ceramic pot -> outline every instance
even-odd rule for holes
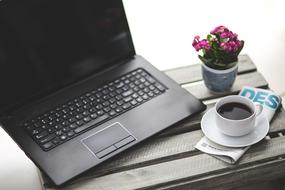
[[[232,87],[236,77],[238,69],[238,64],[235,64],[235,66],[231,68],[224,70],[219,70],[213,69],[202,63],[202,76],[205,84],[207,88],[211,91],[216,93],[220,93],[230,91]]]

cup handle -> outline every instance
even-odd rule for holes
[[[263,105],[259,103],[255,103],[257,102],[253,103],[255,104],[256,110],[256,116],[258,116],[262,113],[263,109]]]

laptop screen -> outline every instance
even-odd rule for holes
[[[15,103],[20,101],[22,103],[26,100],[48,94],[105,68],[134,55],[135,54],[125,14],[121,0],[0,0],[0,86],[1,90],[0,95],[0,111]]]

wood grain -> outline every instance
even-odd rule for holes
[[[194,149],[194,145],[200,140],[203,134],[200,128],[200,123],[203,113],[194,116],[172,127],[128,150],[83,174],[62,189],[70,190],[117,189],[207,189],[228,189],[223,187],[239,187],[247,183],[253,183],[261,180],[273,178],[276,175],[284,175],[284,173],[277,168],[285,169],[285,150],[282,146],[285,142],[285,137],[276,135],[280,132],[285,132],[285,111],[282,109],[272,121],[269,135],[273,135],[271,140],[264,140],[251,148],[243,157],[237,165],[228,165],[214,158]],[[217,98],[231,94],[237,94],[241,88],[245,85],[262,88],[266,88],[268,85],[265,79],[260,73],[256,72],[256,68],[250,59],[246,54],[239,57],[239,74],[231,92],[220,94],[213,94],[209,92],[202,82],[201,71],[200,65],[179,68],[166,71],[166,73],[194,95],[202,100],[207,100]],[[56,189],[50,186],[50,182],[46,180],[45,182],[47,190]],[[209,110],[215,104],[215,100],[207,105]],[[234,182],[239,180],[239,184]]]
[[[138,168],[91,179],[71,185],[62,189],[67,189],[71,190],[82,189],[86,190],[93,189],[137,189],[141,188],[146,189],[151,189],[166,188],[175,186],[175,189],[183,185],[185,190],[185,184],[187,185],[187,189],[204,189],[210,185],[211,187],[217,185],[218,183],[214,184],[215,180],[218,180],[220,185],[231,184],[233,180],[237,180],[242,183],[251,180],[249,176],[254,177],[259,180],[266,179],[271,176],[271,177],[284,175],[285,173],[276,168],[285,169],[285,150],[283,146],[285,142],[285,138],[276,138],[269,141],[264,141],[251,148],[248,153],[244,155],[239,164],[235,165],[229,165],[205,154],[201,154],[189,157],[163,162],[153,165]],[[257,176],[258,171],[262,174]],[[276,171],[271,169],[275,167]]]
[[[252,164],[253,165],[247,165],[243,168],[237,169],[223,173],[217,174],[212,175],[193,180],[185,181],[178,184],[174,184],[162,187],[156,188],[157,189],[164,189],[187,190],[209,190],[207,189],[216,190],[284,190],[280,181],[279,184],[276,184],[276,178],[278,175],[278,178],[284,177],[285,163],[285,158],[276,158],[275,160]],[[257,184],[262,184],[262,187]]]
[[[188,157],[195,156],[202,153],[194,149],[194,145],[200,140],[203,135],[200,129],[196,131],[194,131],[173,136],[160,138],[152,138],[143,143],[124,152],[118,156],[84,174],[84,176],[72,182],[73,183],[82,183],[89,180],[91,178],[97,177],[117,172],[127,171],[138,168],[154,165],[158,163],[166,162],[182,158]],[[283,122],[278,119],[274,120],[271,125],[270,132],[274,132],[281,129],[283,130],[285,129],[284,122],[285,124],[284,110],[277,114],[282,114],[282,116],[276,118],[283,118]],[[214,172],[215,170],[211,171]]]
[[[245,74],[239,75],[238,75],[234,84],[231,90],[231,91],[224,93],[218,94],[214,94],[210,92],[202,82],[196,83],[198,84],[183,85],[183,87],[191,93],[198,98],[202,100],[207,100],[220,97],[227,95],[234,94],[238,94],[238,93],[241,89],[244,86],[248,86],[262,88],[267,88],[268,84],[264,77],[259,73],[257,72],[253,72]]]
[[[200,81],[202,80],[201,67],[201,65],[200,64],[196,64],[194,65],[183,67],[167,70],[165,72],[168,76],[175,80],[176,82],[180,84],[184,84],[193,82]],[[238,74],[241,74],[254,71],[257,69],[248,55],[240,55],[239,58],[238,65],[239,63],[238,70]]]

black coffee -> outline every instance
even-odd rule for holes
[[[239,120],[244,119],[250,117],[253,113],[253,112],[248,106],[241,103],[231,102],[233,103],[227,103],[219,107],[217,111],[222,117],[233,120]]]

